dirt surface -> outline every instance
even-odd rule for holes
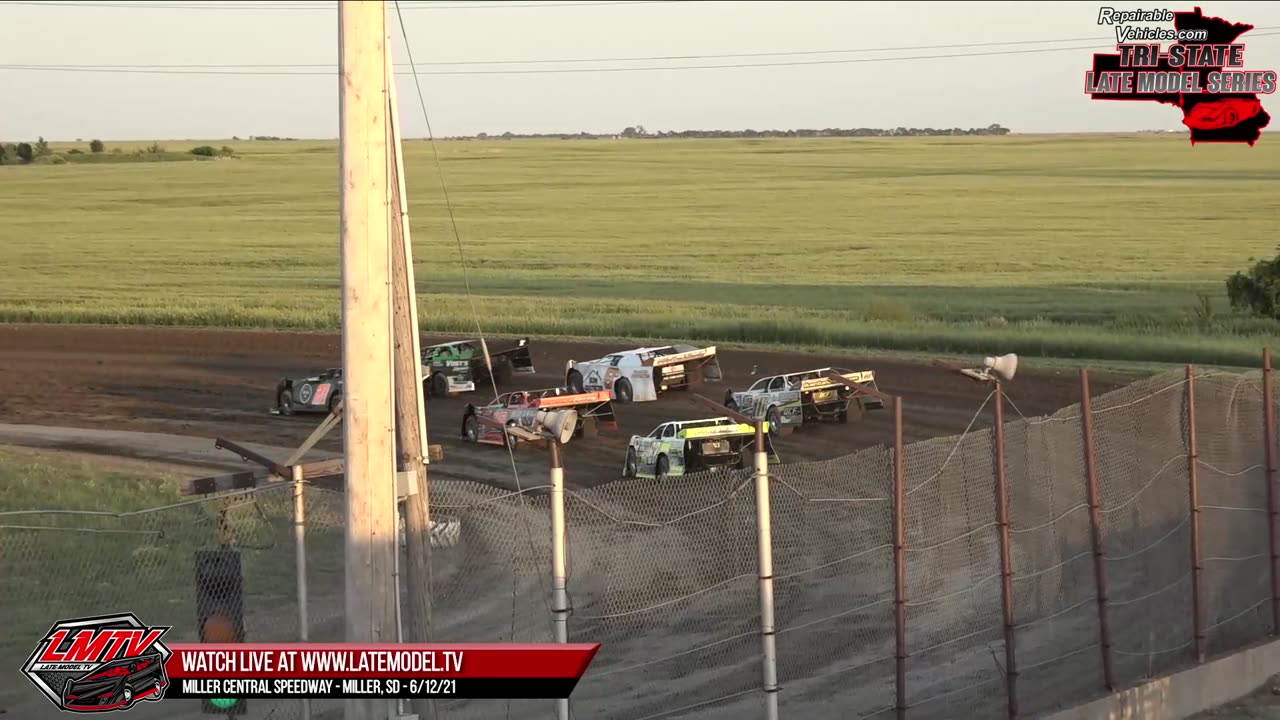
[[[341,364],[339,334],[172,328],[127,328],[80,326],[0,325],[0,423],[157,432],[297,447],[324,418],[318,414],[283,418],[269,413],[276,381],[284,376],[298,377]],[[989,390],[975,382],[927,365],[843,355],[805,355],[724,349],[719,354],[725,380],[704,390],[711,399],[720,400],[726,388],[746,388],[757,376],[833,365],[875,371],[880,390],[905,396],[905,442],[963,432]],[[648,433],[660,422],[709,416],[711,412],[683,392],[661,395],[658,401],[616,407],[621,430],[603,434],[594,442],[577,441],[566,447],[566,481],[585,488],[618,478],[629,436]],[[429,442],[445,446],[446,459],[431,466],[436,475],[515,487],[509,457],[500,447],[466,445],[459,434],[465,404],[488,402],[493,390],[483,387],[474,393],[449,399],[428,399]],[[831,458],[893,440],[891,410],[871,411],[863,422],[846,426],[831,424],[805,429],[777,442],[783,462]],[[1010,417],[1051,412],[1078,400],[1078,379],[1072,371],[1038,371],[1025,365],[1005,391],[1016,408],[1006,410]],[[546,342],[533,338],[530,345],[537,374],[517,376],[506,389],[562,386],[566,360],[594,358],[621,349],[617,344]],[[539,483],[547,465],[543,453],[522,447],[516,454],[523,485]],[[1132,379],[1123,375],[1091,374],[1093,393],[1102,394]],[[334,431],[316,449],[341,452],[341,433]],[[974,427],[990,426],[990,411],[984,412]],[[458,338],[423,337],[424,345]],[[80,444],[76,451],[111,451]]]
[[[1188,720],[1280,720],[1280,675],[1271,678],[1260,688],[1253,693],[1236,701],[1191,716]]]

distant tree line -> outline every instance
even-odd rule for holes
[[[996,136],[1009,134],[1010,130],[997,123],[981,128],[915,128],[899,127],[890,129],[880,128],[844,128],[769,130],[694,130],[649,132],[643,125],[630,126],[617,133],[540,133],[526,134],[507,132],[495,135],[481,132],[473,136],[454,136],[445,139],[458,140],[523,139],[598,139],[617,138],[640,139],[689,138],[798,138],[821,137],[889,137],[912,136]]]
[[[157,142],[144,148],[140,148],[127,155],[121,147],[112,148],[109,154],[104,142],[95,138],[88,145],[89,154],[78,148],[72,148],[60,153],[53,150],[44,138],[40,137],[36,142],[0,143],[0,165],[57,164],[73,163],[159,161],[185,159],[234,158],[234,150],[228,146],[217,148],[205,145],[194,148],[186,152],[169,152]]]

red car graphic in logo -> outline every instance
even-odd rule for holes
[[[1258,115],[1262,110],[1260,101],[1256,99],[1236,98],[1227,98],[1215,101],[1198,103],[1187,112],[1182,122],[1189,128],[1201,130],[1212,130],[1232,127],[1243,121]]]

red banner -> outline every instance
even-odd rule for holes
[[[558,679],[579,680],[599,648],[600,644],[392,644],[295,643],[253,644],[175,644],[167,645],[173,653],[164,666],[170,679],[207,679],[293,678],[307,679],[397,678]]]

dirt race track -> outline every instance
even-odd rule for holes
[[[202,329],[0,325],[0,422],[171,433],[293,447],[301,443],[323,418],[319,415],[275,416],[268,413],[276,381],[283,376],[298,377],[341,364],[339,334]],[[874,370],[881,391],[905,396],[905,442],[963,432],[989,391],[977,383],[928,365],[880,359],[864,361],[849,355],[805,355],[723,349],[719,354],[725,380],[705,388],[706,395],[720,401],[726,388],[745,389],[759,375],[835,366]],[[709,416],[711,412],[684,393],[668,393],[655,402],[616,406],[620,431],[602,434],[595,442],[575,442],[566,447],[566,481],[571,485],[588,487],[618,479],[629,436],[648,433],[660,422]],[[431,466],[435,475],[515,487],[508,457],[501,447],[463,443],[460,436],[461,416],[467,402],[486,403],[493,393],[483,386],[474,393],[449,399],[428,399],[429,442],[445,446],[445,461]],[[859,424],[807,427],[775,444],[783,462],[826,459],[893,440],[890,411],[873,411]],[[1078,401],[1078,379],[1073,371],[1038,371],[1026,364],[1005,391],[1018,411],[1028,416],[1050,412]],[[530,339],[535,375],[519,375],[502,390],[562,386],[565,361],[598,357],[623,348],[619,344],[548,342]],[[547,463],[541,452],[522,448],[516,452],[522,477],[542,478]],[[1099,395],[1125,383],[1129,377],[1091,373],[1092,391]],[[317,447],[341,452],[341,434],[334,431]],[[990,426],[990,412],[984,412],[974,427]],[[424,344],[457,339],[452,337],[423,337]],[[108,453],[110,448],[76,448]]]

